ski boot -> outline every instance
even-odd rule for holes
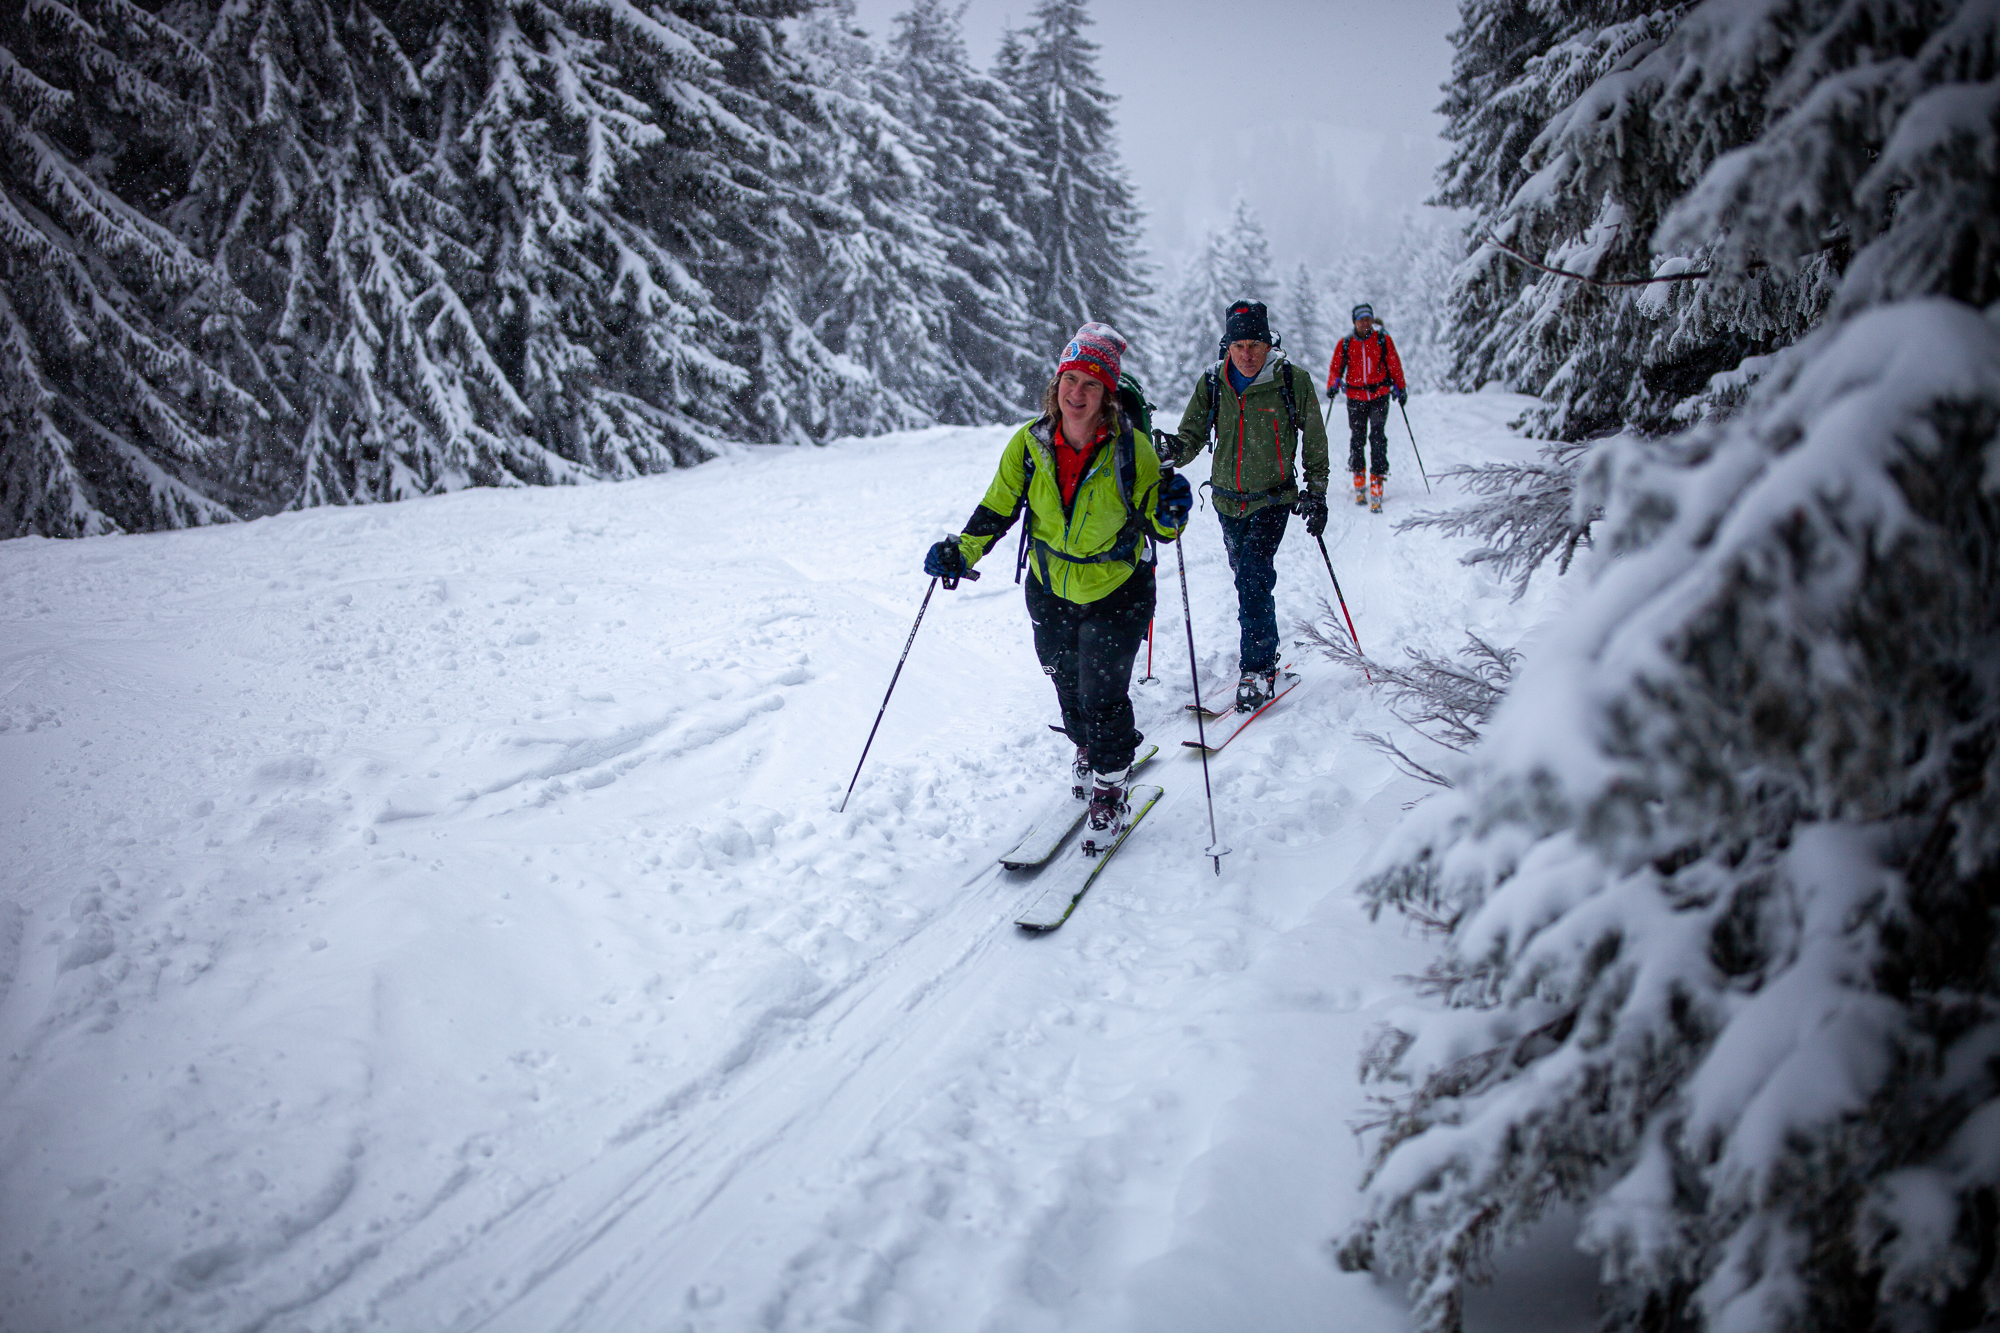
[[[1235,705],[1237,711],[1243,713],[1254,713],[1272,698],[1276,672],[1261,673],[1247,671],[1242,673],[1237,690]]]
[[[1367,479],[1365,473],[1357,471],[1352,474],[1353,482],[1354,503],[1358,506],[1367,503]]]
[[[1126,826],[1129,809],[1127,786],[1130,771],[1129,767],[1114,773],[1092,773],[1093,787],[1086,819],[1086,830],[1081,846],[1085,856],[1094,857],[1108,850],[1122,834]]]
[[[1369,505],[1371,512],[1378,513],[1382,512],[1384,494],[1385,474],[1375,473],[1370,476],[1368,489]]]
[[[1089,761],[1087,747],[1078,745],[1073,763],[1071,793],[1074,799],[1084,802],[1090,798],[1092,787],[1092,772]]]

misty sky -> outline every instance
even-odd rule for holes
[[[1447,34],[1457,25],[1456,0],[1090,0],[1101,73],[1118,100],[1121,149],[1147,218],[1148,237],[1155,256],[1170,268],[1228,216],[1238,192],[1262,215],[1279,275],[1288,274],[1301,259],[1321,267],[1347,246],[1378,248],[1390,243],[1401,215],[1424,200],[1443,150],[1435,108],[1451,64]],[[963,18],[969,53],[975,66],[988,69],[1002,28],[1026,22],[1035,0],[971,0]],[[857,21],[879,40],[886,40],[908,0],[856,0]]]

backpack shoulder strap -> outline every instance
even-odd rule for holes
[[[1146,528],[1146,518],[1135,505],[1137,478],[1136,447],[1137,427],[1128,427],[1117,444],[1115,458],[1116,474],[1121,496],[1127,511],[1126,523],[1121,531],[1120,544],[1121,550],[1130,541],[1134,565],[1149,563],[1156,557],[1151,537]]]
[[[1281,395],[1287,412],[1288,424],[1295,440],[1300,430],[1298,412],[1292,375],[1293,367],[1288,360],[1281,363],[1277,377],[1280,385]]]
[[[1218,362],[1205,372],[1205,378],[1208,396],[1207,422],[1203,438],[1204,445],[1213,438],[1219,411],[1220,371],[1222,362]]]
[[[1136,487],[1136,428],[1128,423],[1128,427],[1121,435],[1116,447],[1115,460],[1117,479],[1121,496],[1129,514],[1134,508],[1134,494]]]
[[[1032,439],[1023,442],[1024,462],[1024,473],[1020,499],[1015,512],[1022,520],[1015,575],[1015,583],[1021,583],[1032,544],[1032,530],[1034,519],[1029,497],[1036,466],[1036,457]]]

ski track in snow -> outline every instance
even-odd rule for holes
[[[9,837],[0,908],[0,1326],[12,1333],[127,1329],[1202,1330],[1400,1327],[1398,1290],[1333,1268],[1327,1244],[1354,1208],[1357,1050],[1428,951],[1396,922],[1369,923],[1352,901],[1353,868],[1423,789],[1353,737],[1394,725],[1366,688],[1304,650],[1288,650],[1305,684],[1211,765],[1224,873],[1211,874],[1200,761],[1180,747],[1188,671],[1173,548],[1163,548],[1153,683],[1134,688],[1166,797],[1061,932],[1030,938],[1008,924],[1034,884],[993,864],[1067,770],[1004,539],[976,583],[934,597],[847,813],[835,812],[923,593],[922,550],[972,511],[1007,431],[940,429],[813,450],[764,450],[617,487],[473,492],[395,506],[292,514],[231,528],[85,541],[0,543],[0,822]],[[1428,534],[1393,534],[1393,520],[1427,503],[1403,441],[1384,516],[1337,503],[1326,538],[1365,647],[1455,649],[1467,628],[1513,643],[1545,606],[1546,574],[1523,603]],[[1432,468],[1533,449],[1505,429],[1523,400],[1480,395],[1412,403]],[[1203,683],[1234,679],[1234,600],[1212,512],[1198,509],[1186,549]],[[1317,549],[1296,525],[1280,554],[1280,627],[1314,614],[1328,586]]]

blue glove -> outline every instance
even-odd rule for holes
[[[1193,504],[1192,486],[1184,476],[1174,473],[1164,478],[1160,484],[1156,509],[1156,518],[1160,526],[1175,529],[1184,528]]]
[[[1391,389],[1392,396],[1399,405],[1404,404],[1407,398],[1407,392],[1405,388],[1401,386],[1396,386]]]
[[[968,569],[963,552],[956,538],[947,538],[937,542],[928,550],[924,563],[924,572],[929,576],[946,580],[948,587],[955,586],[956,580],[965,575]]]
[[[1341,394],[1344,390],[1344,380],[1334,380],[1329,385],[1329,392],[1330,396]]]

